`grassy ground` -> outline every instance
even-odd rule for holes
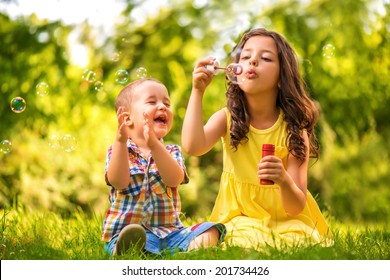
[[[64,219],[55,213],[41,213],[12,210],[8,211],[0,210],[0,259],[5,260],[109,260],[113,258],[104,251],[100,236],[103,217],[87,218],[81,211],[68,219]],[[152,255],[146,255],[140,252],[130,251],[126,254],[115,258],[119,259],[152,260],[257,260],[261,259],[272,260],[384,260],[390,259],[390,229],[385,225],[373,225],[369,226],[355,225],[343,225],[331,221],[331,226],[334,236],[334,245],[330,247],[322,247],[318,245],[303,247],[293,247],[278,249],[269,246],[261,252],[234,247],[223,248],[209,248],[186,253],[181,253],[160,257]]]

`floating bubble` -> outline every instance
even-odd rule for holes
[[[36,94],[40,96],[45,96],[49,94],[49,86],[48,84],[44,82],[41,82],[37,84],[36,89]]]
[[[139,67],[136,71],[136,77],[140,79],[145,78],[146,78],[148,73],[147,74],[147,69],[143,67]]]
[[[82,79],[90,83],[93,83],[95,81],[96,73],[94,71],[87,69],[86,68],[83,72]]]
[[[60,144],[60,137],[56,135],[54,135],[50,137],[48,143],[49,147],[53,149],[59,149],[61,145]]]
[[[8,140],[2,140],[0,143],[0,152],[4,154],[7,154],[11,152],[12,145],[10,141]]]
[[[123,69],[118,69],[120,70],[117,70],[115,74],[116,80],[116,82],[120,84],[124,84],[128,82],[129,76],[129,74],[127,70]]]
[[[21,97],[16,97],[12,99],[10,103],[12,111],[16,112],[14,113],[19,113],[23,112],[26,108],[26,101]]]
[[[308,59],[303,59],[301,62],[303,68],[307,73],[311,73],[312,71],[313,66],[311,61]]]
[[[76,148],[77,142],[75,137],[69,134],[65,134],[60,140],[60,144],[62,149],[67,152],[71,152],[75,150]]]
[[[97,91],[99,91],[103,90],[103,82],[99,81],[97,81],[94,85],[94,89]]]
[[[326,44],[322,49],[322,53],[323,57],[327,58],[331,58],[335,56],[335,52],[336,48],[331,44]]]
[[[119,61],[120,59],[120,53],[114,52],[116,53],[113,53],[111,60],[115,62]]]

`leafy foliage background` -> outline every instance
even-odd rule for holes
[[[230,52],[242,33],[251,28],[261,26],[282,33],[294,47],[300,57],[302,74],[313,98],[317,100],[321,110],[321,117],[318,129],[322,148],[319,160],[312,165],[309,171],[309,189],[317,198],[322,209],[340,221],[388,222],[390,210],[390,163],[389,159],[390,115],[388,108],[390,96],[390,1],[347,0],[275,1],[260,8],[250,0],[234,1],[170,1],[156,15],[145,17],[142,25],[134,20],[133,13],[140,13],[151,1],[128,1],[112,37],[94,31],[87,21],[78,26],[40,19],[33,15],[11,19],[5,12],[0,13],[0,141],[8,139],[12,142],[12,150],[9,154],[0,153],[0,207],[20,206],[58,212],[65,216],[79,208],[88,213],[104,213],[107,207],[108,188],[103,181],[106,151],[115,134],[116,120],[113,103],[123,85],[115,82],[115,72],[119,69],[129,70],[129,82],[137,79],[136,70],[145,66],[149,75],[162,81],[169,89],[175,112],[175,123],[172,131],[165,141],[179,143],[182,123],[191,89],[192,71],[196,60],[207,55],[215,55],[223,64],[228,61]],[[185,156],[191,182],[181,187],[183,214],[189,217],[204,217],[210,213],[218,191],[222,162],[221,148],[218,144],[212,151],[201,157]],[[81,79],[84,69],[70,63],[70,49],[68,37],[75,29],[79,30],[79,40],[89,51],[89,69],[96,73],[95,81],[101,81],[104,85],[102,91],[94,90],[94,84]],[[218,74],[207,91],[204,100],[205,121],[216,110],[225,105],[225,78]],[[71,133],[77,140],[76,149],[70,153],[50,144],[54,136],[60,137]],[[18,115],[10,109],[10,100],[18,95],[27,101],[26,110]],[[50,93],[46,96],[36,95],[36,85],[43,81],[49,85]],[[335,55],[329,59],[323,56],[323,46],[331,43],[335,48]],[[2,1],[5,6],[13,1]],[[373,9],[375,3],[381,10]]]

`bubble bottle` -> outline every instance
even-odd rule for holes
[[[275,154],[275,145],[273,144],[263,144],[262,147],[262,158],[266,156],[273,155]],[[265,185],[273,185],[274,183],[273,181],[265,179],[261,179],[260,182],[260,184]]]

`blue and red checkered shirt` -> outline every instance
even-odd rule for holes
[[[182,228],[183,225],[179,217],[181,209],[181,204],[177,186],[173,187],[169,187],[164,184],[153,159],[150,154],[147,159],[143,157],[139,149],[133,141],[129,139],[127,144],[128,148],[130,172],[130,181],[128,187],[122,190],[115,189],[108,181],[106,175],[106,183],[111,186],[109,195],[110,206],[105,218],[103,226],[102,240],[109,242],[113,236],[117,235],[127,224],[141,224],[151,231],[157,236],[163,238],[173,231]],[[174,144],[166,145],[166,149],[184,170],[185,177],[182,184],[188,183],[189,179],[185,169],[184,160],[180,147]],[[112,147],[110,147],[106,159],[106,174],[110,160],[112,151]]]

